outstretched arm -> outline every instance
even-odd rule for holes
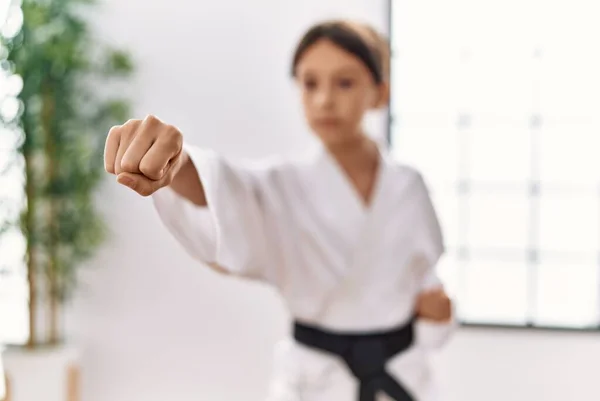
[[[106,142],[104,159],[106,171],[117,176],[118,182],[132,189],[143,196],[149,196],[165,186],[169,186],[181,196],[198,206],[206,206],[207,202],[202,183],[197,171],[189,155],[183,147],[183,138],[181,132],[173,126],[165,123],[153,116],[149,116],[142,120],[130,120],[122,125],[113,127],[109,132]]]
[[[259,173],[250,168],[232,164],[213,151],[184,145],[182,135],[176,128],[150,116],[143,120],[131,120],[110,130],[106,143],[105,154],[105,167],[108,172],[116,175],[119,183],[128,187],[143,196],[152,196],[154,204],[163,223],[190,255],[205,264],[233,274],[256,278],[265,278],[270,258],[276,251],[275,241],[270,234],[268,213],[263,194],[269,185],[259,178]]]
[[[206,195],[202,183],[202,181],[194,164],[189,154],[186,150],[183,150],[182,155],[181,166],[170,185],[171,188],[177,193],[194,204],[201,207],[207,207],[207,202]]]

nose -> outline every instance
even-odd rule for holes
[[[329,109],[333,108],[334,102],[334,94],[332,88],[327,87],[320,88],[315,97],[316,106],[322,109]]]

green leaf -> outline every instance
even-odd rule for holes
[[[112,125],[123,123],[129,116],[129,100],[117,97],[122,93],[123,78],[128,76],[135,70],[128,51],[107,47],[93,36],[84,15],[93,15],[95,1],[83,0],[22,0],[22,7],[25,19],[21,32],[11,41],[2,40],[2,48],[9,51],[3,68],[22,75],[24,85],[19,97],[24,106],[24,111],[17,122],[0,122],[0,128],[24,130],[24,140],[18,150],[26,164],[26,185],[28,207],[24,209],[17,221],[9,222],[0,221],[0,239],[7,227],[18,227],[26,238],[30,250],[35,253],[37,263],[33,268],[49,277],[51,266],[57,278],[55,298],[65,302],[77,286],[77,272],[86,260],[92,257],[106,238],[107,228],[96,208],[94,196],[105,174],[102,159],[105,136]],[[2,210],[8,207],[0,203]],[[3,169],[0,174],[10,171]]]
[[[130,74],[133,70],[133,64],[130,56],[125,52],[120,50],[108,51],[107,59],[106,63],[104,67],[105,73],[109,74],[126,76]]]

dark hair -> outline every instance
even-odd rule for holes
[[[368,43],[368,38],[363,37],[360,32],[352,27],[351,23],[340,21],[330,21],[317,24],[310,28],[304,35],[300,41],[294,53],[292,65],[291,75],[296,78],[296,71],[298,63],[307,50],[318,41],[324,39],[331,41],[336,45],[360,59],[369,70],[375,82],[380,85],[385,79],[385,58],[378,43],[372,44]],[[373,29],[365,26],[365,28],[375,41],[382,40]]]

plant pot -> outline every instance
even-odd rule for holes
[[[0,400],[4,401],[5,400],[7,395],[6,390],[6,383],[4,370],[2,353],[4,352],[4,348],[0,345]]]
[[[7,348],[3,354],[3,360],[6,379],[6,397],[4,401],[79,401],[79,354],[76,348],[68,345],[52,346],[33,349],[21,348]]]

